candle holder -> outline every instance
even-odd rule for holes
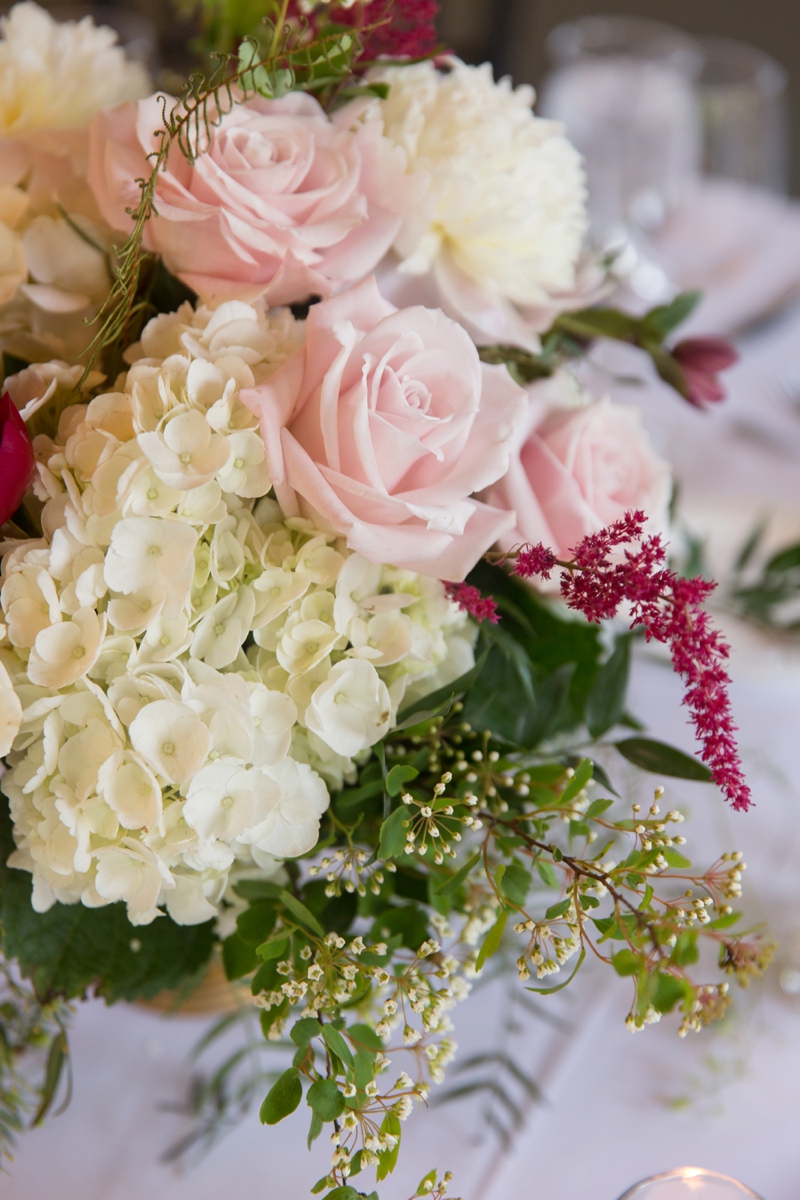
[[[701,1168],[684,1167],[656,1175],[641,1181],[625,1192],[618,1200],[738,1200],[761,1200],[757,1193],[730,1177]]]

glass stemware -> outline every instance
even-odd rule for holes
[[[685,1167],[656,1175],[640,1182],[624,1193],[618,1200],[749,1200],[762,1200],[755,1192],[732,1178],[703,1168]]]

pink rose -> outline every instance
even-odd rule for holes
[[[643,509],[650,519],[650,532],[666,530],[671,480],[669,465],[656,455],[649,443],[638,410],[605,399],[575,408],[547,408],[536,395],[542,386],[532,388],[533,401],[526,422],[519,427],[508,473],[483,496],[489,503],[516,510],[517,526],[502,539],[504,549],[523,542],[544,543],[564,559],[583,537],[622,517],[627,510]]]
[[[305,345],[263,384],[241,395],[260,421],[278,502],[289,516],[301,514],[346,537],[348,546],[373,562],[390,563],[458,582],[515,519],[513,514],[469,498],[501,477],[508,467],[510,438],[526,404],[525,395],[502,367],[485,366],[465,330],[438,311],[420,307],[398,310],[381,296],[372,277],[334,298],[311,307]]]
[[[234,107],[213,131],[210,147],[192,166],[175,146],[155,189],[158,214],[146,224],[146,248],[161,253],[168,268],[212,306],[229,299],[252,300],[263,295],[274,306],[329,293],[368,274],[388,250],[400,226],[400,207],[411,200],[404,152],[382,136],[380,123],[366,119],[348,127],[365,110],[347,104],[330,119],[311,96],[295,92],[276,100],[256,98]],[[162,126],[161,97],[152,97],[99,113],[92,123],[89,180],[105,220],[116,229],[129,231],[133,222],[125,210],[139,203],[137,179],[150,174],[147,156],[158,148],[156,133]]]

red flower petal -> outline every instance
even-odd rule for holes
[[[19,507],[34,475],[35,461],[31,439],[26,426],[8,393],[4,393],[0,402],[0,525],[8,520]]]

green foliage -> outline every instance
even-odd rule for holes
[[[610,729],[619,723],[624,716],[630,669],[631,634],[619,638],[611,655],[599,670],[587,699],[586,712],[586,721],[589,732],[594,739],[598,739]]]
[[[146,926],[131,926],[123,903],[92,909],[82,906],[56,904],[45,913],[36,913],[31,906],[31,874],[8,867],[6,861],[13,848],[8,807],[4,801],[0,818],[0,919],[3,955],[18,962],[22,975],[31,980],[40,999],[83,997],[91,988],[109,1002],[150,997],[165,989],[177,989],[197,977],[209,960],[213,947],[212,922],[190,927],[176,925],[167,915]]]
[[[656,774],[705,782],[709,782],[712,777],[711,771],[698,759],[655,739],[639,737],[633,737],[615,743],[615,747],[623,757],[641,769]]]
[[[345,1099],[336,1084],[335,1080],[328,1078],[318,1078],[310,1087],[307,1094],[307,1103],[322,1122],[334,1121],[343,1113],[345,1106]]]
[[[699,292],[680,293],[670,304],[655,307],[640,318],[612,308],[599,307],[559,314],[550,330],[542,335],[540,354],[534,354],[511,345],[497,345],[481,348],[479,352],[483,361],[496,364],[504,363],[518,382],[525,384],[551,375],[568,361],[583,356],[590,345],[599,338],[617,340],[636,346],[648,354],[661,378],[685,397],[688,392],[685,376],[677,361],[664,344],[665,339],[692,313],[700,298]]]
[[[0,960],[0,1163],[10,1158],[18,1135],[25,1129],[39,1124],[53,1107],[63,1080],[67,1077],[65,1104],[69,1098],[69,1079],[67,1027],[71,1012],[61,1001],[55,1000],[42,1004],[27,980],[20,981],[4,962]]]
[[[260,1111],[260,1118],[262,1123],[270,1125],[276,1124],[295,1111],[299,1105],[302,1098],[302,1084],[296,1068],[290,1068],[282,1074],[269,1091],[262,1104]]]

